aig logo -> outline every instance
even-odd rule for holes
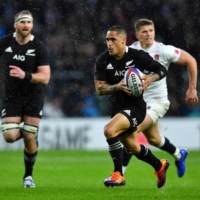
[[[14,55],[13,59],[20,60],[20,61],[24,61],[25,60],[25,56],[21,55],[16,55],[18,54]]]
[[[117,71],[116,69],[114,76],[124,76],[126,71],[126,70],[119,71],[121,70]]]

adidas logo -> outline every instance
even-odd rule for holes
[[[105,69],[114,69],[112,65],[110,64],[106,66],[108,67]]]
[[[39,114],[41,117],[43,113],[42,111],[42,109]]]
[[[11,48],[12,47],[7,47],[9,48],[5,49],[5,52],[13,52]]]
[[[6,115],[6,109],[3,109],[1,115],[2,116]]]
[[[27,49],[26,55],[31,56],[35,56],[35,53],[32,52],[35,52],[35,49],[29,49],[28,51]]]
[[[131,119],[133,120],[133,127],[136,127],[138,123],[137,122],[136,118]]]
[[[130,110],[124,110],[124,112],[128,114],[130,117]]]

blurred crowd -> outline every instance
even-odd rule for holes
[[[51,0],[47,1],[35,0],[22,0],[18,1],[12,0],[1,0],[0,11],[0,37],[5,35],[14,31],[13,25],[14,15],[21,10],[29,10],[33,13],[34,19],[34,27],[33,34],[44,42],[49,52],[50,58],[50,64],[52,72],[50,82],[46,90],[46,100],[44,108],[44,117],[96,117],[109,115],[108,96],[97,96],[94,87],[93,76],[95,59],[101,53],[106,50],[105,35],[107,30],[110,26],[118,24],[124,26],[128,32],[127,46],[136,40],[134,33],[134,22],[139,18],[147,18],[154,21],[156,30],[156,40],[168,44],[174,45],[187,51],[196,58],[197,62],[200,63],[199,49],[200,49],[199,37],[200,22],[199,1],[179,0],[170,0],[166,1],[162,0],[123,0],[119,1],[107,0]],[[185,96],[188,86],[188,79],[187,68],[172,64],[170,67],[167,80],[168,84],[169,98],[171,102],[170,110],[168,111],[166,116],[200,116],[200,104],[190,107],[185,104]],[[1,80],[3,80],[2,73],[0,74]],[[200,88],[200,80],[197,87]]]

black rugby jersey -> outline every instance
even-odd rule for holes
[[[48,65],[49,65],[49,60],[47,51],[44,45],[40,40],[33,36],[32,37],[30,41],[26,44],[22,45],[18,44],[15,38],[15,33],[6,36],[0,39],[0,55],[2,59],[2,64],[0,67],[3,67],[5,70],[5,89],[6,95],[19,96],[19,95],[34,94],[38,94],[43,95],[44,93],[44,85],[38,84],[34,84],[30,82],[25,81],[25,80],[9,76],[9,72],[11,70],[8,65],[14,65],[21,68],[23,71],[27,71],[31,73],[35,73],[37,70],[37,66]]]
[[[95,65],[95,71],[94,78],[95,80],[106,81],[108,84],[113,85],[119,83],[124,77],[126,71],[130,66],[134,66],[143,72],[145,68],[145,70],[151,71],[160,75],[162,74],[161,78],[165,77],[167,72],[165,68],[159,63],[156,61],[154,61],[152,57],[147,53],[141,50],[131,49],[133,48],[126,47],[126,51],[124,55],[120,60],[116,60],[113,56],[110,56],[108,50],[103,53],[97,57]],[[124,107],[134,103],[138,105],[142,103],[144,101],[143,98],[143,94],[139,97],[130,96],[124,92],[120,91],[118,91],[112,94],[110,99],[111,101],[115,106]]]

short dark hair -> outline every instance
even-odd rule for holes
[[[30,15],[33,19],[33,16],[31,12],[27,10],[23,10],[21,11],[16,14],[15,13],[14,20],[15,22],[21,14],[26,15]]]
[[[135,30],[135,32],[141,31],[140,30],[140,29],[142,26],[151,25],[154,27],[154,22],[151,20],[143,18],[139,19],[135,22],[134,26]]]
[[[127,32],[126,32],[125,28],[119,25],[115,25],[111,27],[107,30],[110,31],[114,31],[118,33],[116,34],[121,34],[127,36]]]

